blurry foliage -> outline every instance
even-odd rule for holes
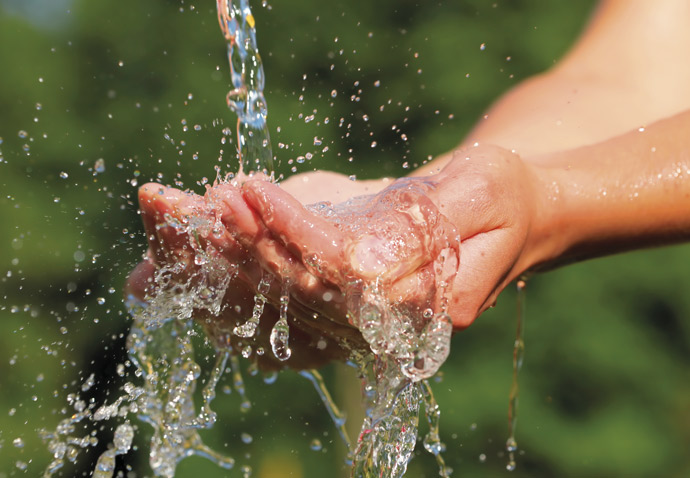
[[[36,431],[54,427],[64,413],[65,397],[93,372],[99,382],[85,397],[102,402],[122,386],[114,367],[123,361],[128,319],[120,298],[123,279],[145,250],[135,202],[137,186],[151,179],[200,190],[206,176],[212,182],[217,164],[225,171],[235,170],[234,144],[221,145],[223,127],[235,124],[223,101],[229,85],[225,50],[212,3],[171,0],[0,1],[0,307],[0,476],[38,476],[50,459]],[[443,410],[442,437],[448,447],[445,457],[458,476],[689,476],[690,385],[690,249],[684,246],[618,256],[569,267],[533,279],[528,286],[528,312],[517,438],[521,449],[516,473],[506,473],[503,453],[514,327],[514,296],[508,290],[495,309],[453,340],[453,354],[435,388]],[[363,177],[404,174],[426,159],[454,147],[496,96],[528,76],[548,68],[563,54],[585,23],[594,3],[532,0],[415,2],[404,0],[301,2],[272,1],[270,9],[255,5],[260,49],[265,62],[270,125],[281,174],[323,167]],[[255,408],[241,415],[236,391],[216,401],[223,423],[207,434],[211,442],[254,468],[254,477],[323,477],[344,470],[339,439],[315,393],[299,376],[286,372],[271,386],[262,385],[259,377],[248,377],[247,390]],[[227,476],[204,460],[193,458],[181,465],[178,476]],[[409,477],[437,476],[433,458],[420,451],[410,466]],[[343,371],[324,371],[340,402],[351,401],[356,390],[343,391]],[[85,474],[113,431],[106,427],[100,446],[64,476]],[[140,451],[130,453],[120,465],[145,470],[145,442],[139,438]],[[310,451],[311,439],[320,438],[326,451]],[[106,170],[98,174],[93,167],[102,157]],[[254,437],[249,445],[240,440],[243,431]],[[302,165],[296,160],[309,152],[314,156]]]

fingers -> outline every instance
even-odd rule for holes
[[[463,242],[462,256],[452,296],[449,305],[449,312],[455,330],[461,330],[467,327],[483,312],[494,305],[497,299],[498,295],[512,278],[510,274],[517,254],[515,250],[516,246],[510,239],[509,232],[505,230],[497,230],[478,235]]]
[[[318,275],[333,283],[341,282],[343,265],[343,252],[346,246],[346,236],[330,222],[309,212],[292,196],[275,185],[264,181],[251,180],[243,184],[243,194],[248,204],[258,212],[262,221],[275,237],[280,239],[287,249]]]
[[[181,261],[187,261],[191,253],[188,233],[187,219],[193,216],[202,216],[204,203],[200,196],[153,183],[149,183],[141,187],[138,194],[141,213],[151,251],[156,260],[160,262]]]
[[[265,270],[277,278],[278,283],[288,283],[291,295],[304,306],[321,315],[339,319],[344,323],[346,313],[343,294],[336,288],[329,287],[306,268],[299,257],[295,257],[266,227],[256,211],[249,206],[237,189],[229,185],[221,185],[213,188],[213,202],[226,231],[236,239],[241,247],[241,270],[244,274],[242,278],[255,289]],[[281,292],[280,287],[272,287],[268,297],[275,302],[279,299]],[[209,238],[213,244],[215,239]]]
[[[453,224],[440,213],[430,198],[414,185],[403,184],[388,193],[371,198],[371,206],[361,210],[353,209],[340,226],[342,231],[325,218],[310,213],[288,194],[272,184],[251,181],[244,184],[244,196],[251,207],[256,209],[269,230],[288,247],[292,244],[298,258],[302,258],[314,275],[332,282],[344,291],[353,278],[369,283],[381,280],[391,301],[421,312],[428,308],[438,311],[447,309],[447,302],[453,294],[454,279],[459,267],[459,236]],[[323,259],[323,264],[308,264],[311,253]]]
[[[146,184],[139,192],[142,216],[150,245],[149,257],[134,269],[127,283],[125,292],[143,300],[155,285],[152,281],[158,267],[173,263],[184,263],[179,280],[189,280],[198,268],[192,258],[194,254],[203,253],[213,256],[220,254],[227,261],[238,266],[239,272],[230,287],[232,292],[227,293],[223,310],[219,316],[210,317],[202,310],[196,312],[198,318],[206,317],[205,324],[221,339],[220,332],[230,329],[250,316],[257,287],[266,270],[281,278],[280,273],[291,282],[290,321],[294,327],[291,339],[295,344],[308,343],[309,347],[299,347],[288,366],[301,368],[330,358],[344,358],[346,354],[337,344],[344,340],[353,343],[362,342],[358,331],[347,324],[344,298],[338,290],[329,288],[306,269],[303,264],[280,243],[266,227],[256,211],[250,208],[237,188],[229,184],[218,185],[208,189],[204,197],[155,184]],[[273,282],[267,295],[271,302],[276,303],[285,291],[278,280]],[[262,327],[267,329],[261,342],[265,347],[271,323],[275,317],[262,321]],[[340,317],[340,323],[330,319]],[[276,361],[276,367],[285,365]],[[325,352],[321,349],[327,346],[329,350]]]
[[[124,292],[126,297],[132,296],[140,300],[145,300],[146,295],[150,292],[150,288],[153,283],[153,279],[156,267],[150,258],[147,257],[144,261],[140,262],[130,273],[125,284]]]

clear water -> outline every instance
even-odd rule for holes
[[[130,361],[118,368],[132,379],[124,385],[122,394],[111,404],[86,403],[76,395],[69,397],[75,413],[61,423],[54,432],[43,434],[55,459],[44,475],[49,478],[68,461],[75,461],[80,450],[98,443],[91,432],[102,422],[113,420],[123,422],[116,426],[113,443],[98,460],[93,476],[112,476],[116,456],[129,450],[136,429],[131,425],[135,417],[152,428],[149,462],[155,476],[173,477],[179,461],[193,455],[202,456],[227,469],[234,467],[235,460],[211,449],[202,442],[199,431],[214,426],[218,418],[211,407],[218,382],[226,371],[232,374],[234,387],[242,399],[242,411],[250,408],[240,370],[240,359],[227,337],[215,335],[213,341],[206,336],[192,317],[199,314],[215,316],[221,312],[226,291],[237,268],[193,242],[210,225],[198,220],[190,222],[168,217],[170,226],[187,235],[195,250],[194,262],[200,268],[183,283],[175,279],[185,266],[181,262],[162,267],[155,274],[156,293],[145,304],[131,303],[133,322],[127,343]],[[425,449],[437,457],[442,476],[449,476],[441,455],[443,449],[438,432],[440,412],[427,381],[436,371],[449,351],[450,323],[444,313],[418,317],[403,314],[379,292],[375,282],[371,284],[359,284],[357,298],[351,297],[350,304],[359,303],[359,308],[350,311],[354,321],[359,325],[372,350],[354,350],[349,361],[360,371],[366,415],[360,435],[354,448],[344,428],[345,420],[316,370],[300,372],[315,386],[344,441],[351,451],[352,476],[403,476],[417,442],[420,409],[423,405],[430,430],[423,442]],[[280,317],[271,333],[272,352],[279,361],[289,357],[289,329],[287,322],[289,296],[285,286],[280,301]],[[211,348],[204,351],[216,358],[209,374],[202,378],[202,366],[195,360],[195,342]],[[260,320],[265,297],[258,292],[251,319]],[[272,279],[264,276],[258,288],[266,293]],[[425,322],[421,328],[400,328],[400,323],[417,324]],[[82,438],[74,434],[77,423],[85,430]],[[197,405],[194,398],[197,388],[201,388],[201,403]],[[93,384],[88,378],[82,388],[86,392]]]
[[[204,335],[192,315],[219,316],[225,293],[238,268],[203,247],[197,238],[207,234],[214,226],[200,218],[180,218],[167,215],[165,225],[188,237],[198,269],[183,283],[177,279],[187,266],[181,262],[159,268],[155,276],[155,292],[144,305],[131,300],[132,328],[127,340],[129,360],[121,369],[134,375],[114,402],[96,407],[95,402],[87,404],[76,395],[69,400],[76,413],[61,422],[55,431],[42,433],[54,458],[44,475],[49,478],[68,461],[76,461],[81,449],[98,444],[94,431],[102,421],[115,420],[121,422],[116,426],[112,443],[100,456],[92,476],[111,477],[115,469],[115,457],[129,452],[136,428],[131,424],[135,416],[153,429],[148,461],[155,476],[170,478],[181,460],[193,455],[205,457],[225,469],[234,468],[235,459],[216,452],[203,443],[198,431],[214,426],[218,417],[211,407],[219,380],[228,371],[235,389],[242,398],[241,409],[247,411],[252,403],[246,398],[239,357],[250,358],[254,350],[246,343],[240,351],[232,349],[231,334],[244,339],[255,338],[273,278],[266,274],[258,284],[251,317],[224,334],[215,334],[212,340]],[[439,309],[413,312],[388,301],[384,277],[358,282],[346,291],[349,320],[359,329],[370,348],[351,351],[350,364],[360,372],[366,416],[357,443],[353,445],[345,430],[345,420],[329,393],[320,374],[313,370],[301,372],[315,387],[350,452],[353,477],[378,476],[403,477],[417,442],[420,410],[423,405],[430,430],[423,441],[424,448],[436,457],[442,477],[451,474],[441,455],[444,448],[438,433],[440,412],[428,382],[448,356],[452,326],[443,304]],[[255,22],[247,0],[217,0],[218,18],[227,44],[233,90],[228,93],[227,104],[237,116],[239,175],[260,171],[272,177],[273,158],[266,121],[267,109],[263,93],[264,73],[256,42]],[[291,358],[289,319],[289,284],[283,284],[279,304],[279,318],[270,332],[271,353],[281,362]],[[363,204],[361,199],[348,203],[345,209],[317,207],[345,228],[358,228],[358,223],[350,221],[352,212]],[[205,377],[195,358],[195,343],[204,342],[216,362]],[[201,387],[201,403],[194,402],[196,389]],[[75,435],[77,423],[86,435]],[[252,471],[246,466],[239,470],[246,476]]]
[[[443,296],[439,310],[434,311],[430,306],[417,311],[393,302],[386,293],[389,287],[384,270],[384,274],[369,281],[360,280],[352,283],[346,293],[349,320],[361,333],[368,345],[367,350],[353,352],[349,362],[358,369],[361,380],[365,417],[353,454],[352,476],[357,478],[372,476],[400,477],[404,475],[417,442],[420,409],[423,405],[430,430],[423,441],[425,449],[436,456],[441,476],[449,476],[451,470],[446,467],[441,454],[444,448],[438,433],[440,411],[428,382],[449,355],[452,323],[445,309],[448,299]],[[406,202],[402,197],[418,186],[402,183],[400,187],[389,192],[386,197],[372,204],[364,198],[356,198],[343,205],[334,206],[326,203],[313,206],[312,210],[328,218],[341,228],[362,234],[388,244],[400,243],[400,238],[389,237],[390,231],[383,225],[376,225],[377,220],[391,221],[394,216],[386,208],[392,204],[404,210]],[[450,247],[441,254],[440,263],[459,252]],[[369,217],[374,224],[364,225],[356,219],[362,216]],[[411,250],[415,248],[414,243],[405,243],[404,248]]]
[[[515,438],[515,432],[517,421],[517,417],[519,393],[518,375],[523,363],[524,351],[524,341],[523,336],[525,312],[525,298],[526,278],[520,278],[517,282],[517,305],[516,336],[514,344],[513,357],[513,367],[512,382],[509,395],[508,422],[508,438],[506,442],[506,449],[508,456],[508,462],[505,468],[509,471],[514,471],[516,467],[515,455],[517,451],[517,442]]]
[[[237,138],[239,166],[239,172],[247,174],[252,171],[261,171],[268,175],[272,174],[274,170],[272,150],[267,122],[267,106],[264,94],[265,79],[262,61],[257,47],[255,21],[248,0],[216,0],[219,24],[227,44],[231,79],[233,89],[227,95],[227,105],[237,116]]]

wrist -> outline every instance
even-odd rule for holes
[[[563,256],[570,247],[574,239],[572,235],[571,223],[568,219],[568,194],[564,191],[565,186],[559,174],[559,170],[535,162],[525,161],[525,166],[530,184],[532,211],[529,229],[516,273],[514,277],[535,272],[547,270],[557,267],[563,260]]]

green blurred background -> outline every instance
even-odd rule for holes
[[[135,202],[137,185],[152,180],[199,190],[215,177],[214,166],[235,170],[234,145],[221,146],[222,128],[234,122],[223,101],[230,84],[224,46],[211,0],[0,0],[0,476],[39,476],[50,459],[37,430],[53,427],[64,417],[67,393],[78,391],[83,380],[94,372],[98,384],[82,397],[101,403],[116,396],[122,383],[114,368],[125,359],[123,347],[129,324],[120,293],[125,276],[141,256],[145,244]],[[507,290],[497,307],[453,339],[453,352],[434,388],[442,408],[442,438],[448,447],[444,456],[457,476],[690,476],[690,247],[682,246],[612,257],[573,266],[534,278],[527,286],[526,360],[523,367],[517,437],[521,449],[516,472],[505,472],[504,447],[515,321],[515,295]],[[352,1],[274,0],[267,6],[254,5],[259,44],[266,70],[270,125],[281,174],[323,167],[363,177],[399,175],[456,145],[487,106],[509,87],[555,63],[588,20],[594,2],[519,0],[414,2],[406,0]],[[274,385],[264,385],[259,377],[248,377],[247,391],[255,407],[247,414],[240,413],[237,392],[217,399],[222,424],[207,434],[208,440],[238,459],[237,469],[227,473],[195,457],[180,465],[178,476],[241,476],[240,465],[251,465],[255,478],[342,476],[342,446],[313,388],[294,373],[284,371]],[[356,416],[357,383],[339,366],[323,370],[337,400]],[[138,440],[138,447],[117,464],[124,476],[147,476],[145,440]],[[113,433],[111,423],[98,432],[102,443],[61,476],[89,476],[94,461]],[[408,471],[409,477],[438,476],[433,458],[419,450]],[[322,440],[323,450],[309,449],[314,437]],[[309,152],[313,157],[302,164],[296,160]],[[99,159],[106,167],[101,173],[94,168]]]

